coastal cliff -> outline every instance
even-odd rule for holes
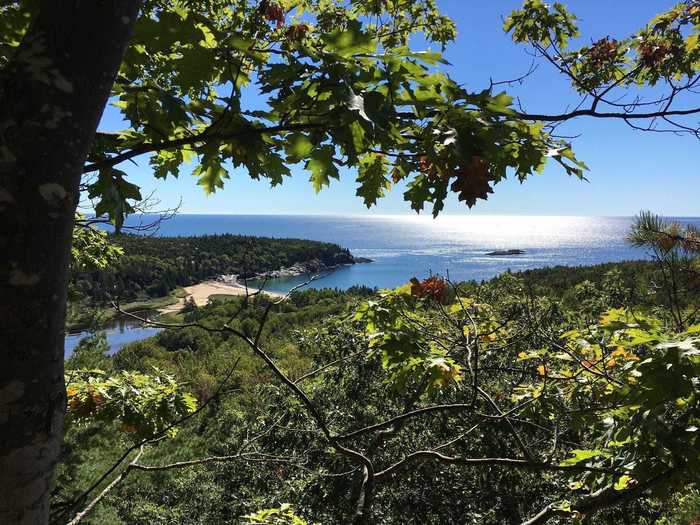
[[[315,258],[309,260],[297,262],[290,266],[284,267],[279,269],[238,275],[233,274],[225,275],[221,275],[216,279],[222,282],[232,284],[237,284],[239,278],[260,280],[265,279],[283,279],[306,275],[310,275],[326,273],[334,271],[349,265],[370,263],[372,260],[368,258],[354,256],[346,250],[334,253],[332,257],[323,259]]]

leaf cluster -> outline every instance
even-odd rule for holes
[[[174,421],[194,411],[198,405],[193,395],[183,392],[183,385],[170,376],[162,373],[156,368],[150,375],[138,372],[122,371],[110,376],[101,370],[75,369],[69,372],[66,377],[68,404],[66,420],[69,424],[84,425],[98,423],[111,425],[115,421],[120,424],[120,430],[141,439],[153,437],[167,430],[170,436],[177,434],[177,427],[169,428]]]

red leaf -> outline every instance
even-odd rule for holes
[[[457,179],[452,183],[451,188],[453,192],[458,193],[458,200],[465,201],[469,208],[475,205],[477,199],[487,200],[489,193],[494,193],[491,184],[492,180],[488,169],[488,165],[480,156],[473,156],[469,165],[456,172]]]

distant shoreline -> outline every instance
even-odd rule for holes
[[[238,275],[232,274],[228,275],[221,275],[214,279],[209,279],[200,283],[188,286],[182,288],[187,294],[175,303],[158,309],[159,313],[163,314],[176,313],[182,310],[188,300],[192,298],[197,306],[204,306],[208,304],[210,296],[219,295],[244,296],[262,293],[274,298],[283,298],[288,294],[284,293],[257,288],[240,281]],[[281,279],[298,277],[304,275],[331,273],[349,265],[371,262],[368,258],[356,258],[356,262],[335,264],[331,266],[323,265],[319,260],[296,264],[291,267],[278,270],[259,273],[247,280]]]
[[[240,281],[238,275],[232,274],[228,275],[220,275],[215,279],[211,279],[182,288],[188,294],[181,298],[175,303],[158,309],[159,313],[164,314],[177,313],[182,310],[188,300],[192,298],[197,306],[204,306],[208,304],[210,296],[219,295],[244,296],[262,293],[274,298],[283,298],[288,294],[284,293],[257,288]],[[355,258],[355,262],[343,263],[328,266],[316,260],[303,263],[298,263],[288,268],[260,273],[248,279],[250,280],[281,279],[298,277],[304,275],[331,273],[344,267],[354,264],[369,263],[371,259],[361,258]]]

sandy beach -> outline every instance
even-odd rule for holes
[[[179,312],[184,306],[186,300],[191,296],[197,306],[202,306],[207,305],[210,295],[228,295],[241,296],[246,295],[246,289],[243,285],[226,284],[216,281],[211,280],[183,288],[189,294],[184,298],[179,299],[177,303],[167,306],[159,310],[163,314]],[[282,298],[285,295],[278,292],[268,291],[262,292],[272,297]],[[255,288],[248,287],[247,293],[252,294],[259,291]]]

